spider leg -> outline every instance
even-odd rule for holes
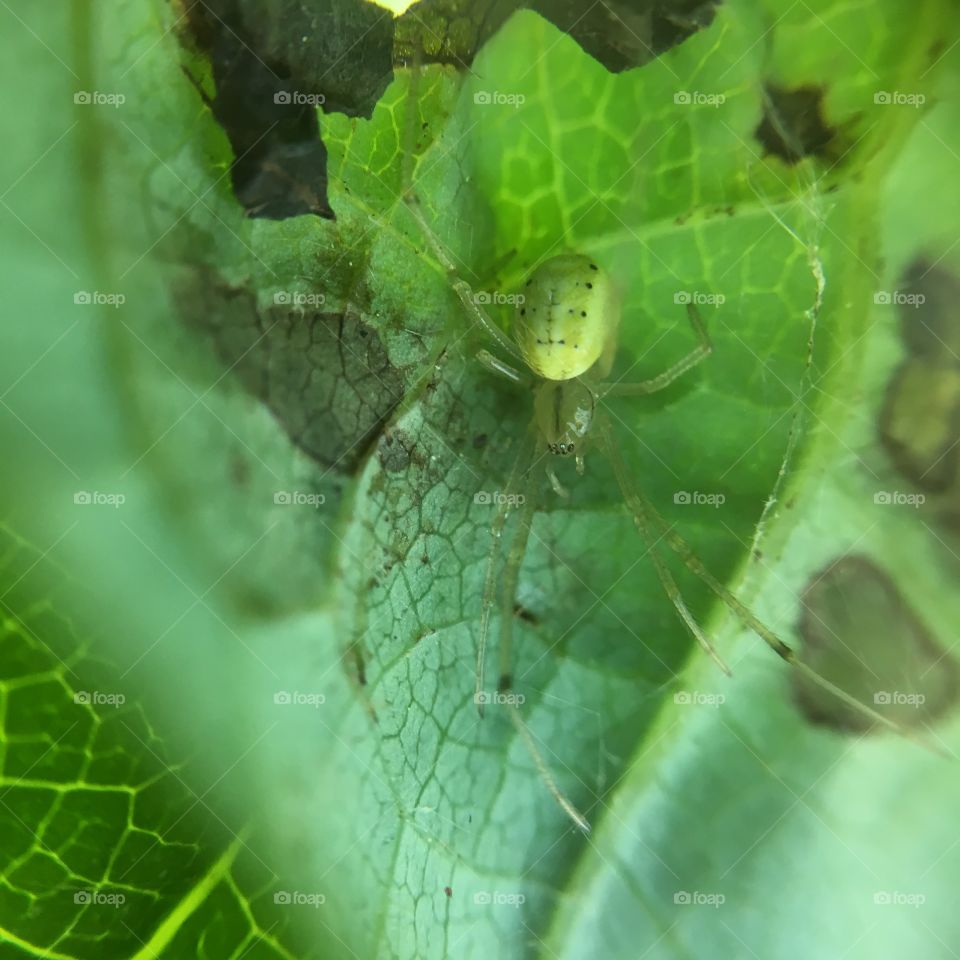
[[[623,496],[644,539],[651,544],[651,557],[655,539],[661,539],[673,550],[688,569],[693,573],[734,613],[743,624],[752,630],[780,657],[803,674],[807,679],[872,721],[882,725],[938,753],[943,752],[935,746],[867,705],[821,675],[799,659],[795,651],[759,619],[734,595],[709,572],[687,543],[663,519],[633,481],[613,437],[609,423],[602,418],[597,425],[600,431],[598,442],[611,463]],[[684,622],[691,626],[684,616]]]
[[[627,487],[629,480],[625,470],[618,470],[615,458],[619,456],[613,445],[608,425],[601,421],[600,445],[602,450],[613,464],[622,493],[633,513],[635,522],[641,535],[647,546],[647,555],[652,563],[666,595],[675,608],[680,618],[705,652],[726,676],[732,676],[731,671],[688,608],[672,574],[666,564],[657,552],[657,543],[660,538],[650,522],[646,511],[636,509],[634,502],[639,496],[631,484],[629,494]]]
[[[500,635],[498,693],[509,694],[513,686],[512,670],[513,634],[515,615],[515,603],[520,571],[529,539],[535,507],[533,492],[536,485],[528,482],[526,486],[528,490],[519,512],[519,528],[515,535],[503,572],[500,599],[501,628]],[[506,703],[512,723],[530,755],[541,779],[557,803],[583,833],[590,833],[590,824],[559,787],[535,739],[522,717],[518,705],[507,698]],[[525,479],[529,480],[529,471]]]
[[[489,697],[484,688],[486,650],[491,612],[497,603],[498,573],[500,582],[499,606],[500,620],[498,693],[506,694],[512,691],[512,665],[514,609],[520,570],[529,539],[536,504],[534,494],[536,485],[530,482],[530,474],[536,461],[536,427],[532,422],[525,438],[527,457],[521,452],[516,459],[507,484],[509,494],[524,487],[523,501],[519,503],[519,527],[512,542],[502,573],[498,569],[503,533],[511,508],[510,500],[504,499],[499,505],[492,529],[493,540],[489,554],[483,596],[479,639],[478,643],[474,699],[480,716],[484,717],[484,706]],[[557,803],[579,829],[586,833],[590,832],[590,824],[560,789],[532,734],[523,719],[516,703],[506,700],[511,721],[535,765],[541,779]]]
[[[529,378],[485,349],[480,349],[476,355],[477,361],[489,371],[520,386],[529,386]]]
[[[712,344],[699,312],[692,303],[687,303],[688,318],[699,340],[698,346],[662,373],[650,379],[632,383],[626,383],[614,381],[599,384],[595,389],[598,399],[610,395],[642,395],[651,394],[664,389],[708,356],[712,351]]]
[[[504,693],[512,690],[512,655],[516,597],[520,570],[527,549],[535,507],[535,499],[533,495],[535,484],[529,482],[529,472],[524,476],[525,484],[524,500],[520,505],[518,517],[518,529],[515,534],[503,571],[500,598],[500,612],[501,618],[500,635],[498,691]]]
[[[479,637],[477,647],[475,686],[474,700],[480,716],[484,716],[484,706],[488,697],[484,689],[486,651],[491,613],[497,601],[498,566],[502,545],[503,532],[513,504],[505,496],[497,505],[497,513],[491,528],[492,541],[488,557],[482,600]],[[507,482],[507,489],[511,491],[519,488],[521,478],[528,474],[535,447],[532,440],[534,429],[532,423],[522,441],[520,453],[516,457]],[[511,625],[513,598],[512,591],[507,600],[501,598],[501,607],[509,605]],[[530,531],[527,523],[524,544]],[[515,553],[512,548],[510,558]]]
[[[552,488],[557,495],[564,499],[569,499],[570,493],[562,484],[552,466],[547,466],[546,472]]]
[[[477,325],[503,350],[511,357],[522,362],[522,358],[511,340],[486,312],[469,284],[459,276],[458,268],[451,253],[443,244],[425,217],[413,182],[416,162],[412,145],[415,141],[419,114],[408,107],[405,119],[405,138],[408,145],[403,154],[400,196],[404,205],[415,222],[435,258],[447,275],[448,281],[473,323]],[[417,101],[423,52],[418,48],[414,50],[409,93],[413,103]]]
[[[642,526],[641,535],[649,547],[647,554],[652,562],[666,594],[684,623],[703,649],[717,665],[724,674],[732,676],[731,670],[719,654],[689,610],[675,581],[667,566],[656,551],[657,536],[654,531],[645,526],[645,519],[636,518],[637,526]]]
[[[503,572],[500,599],[501,628],[500,635],[498,693],[509,694],[513,686],[512,670],[513,634],[515,615],[515,604],[520,571],[529,540],[536,503],[534,493],[537,484],[529,482],[529,473],[533,466],[532,461],[524,477],[527,481],[525,497],[519,512],[519,528],[515,535]],[[529,728],[523,719],[516,703],[507,698],[506,703],[512,723],[530,755],[541,779],[557,803],[581,831],[588,834],[591,828],[589,823],[559,787]]]
[[[485,332],[506,354],[522,363],[523,359],[513,342],[491,318],[484,309],[480,301],[469,284],[458,276],[457,268],[450,253],[445,248],[427,221],[420,207],[419,199],[410,187],[403,198],[407,208],[421,231],[437,260],[447,273],[449,282],[471,320]]]
[[[561,790],[557,784],[528,727],[521,717],[518,707],[511,703],[509,707],[511,721],[524,744],[533,761],[542,780],[557,803],[580,830],[587,834],[591,832],[590,824]]]

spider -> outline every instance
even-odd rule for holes
[[[492,344],[476,351],[476,359],[486,370],[533,396],[528,430],[529,442],[510,472],[507,489],[537,492],[539,485],[527,481],[532,470],[544,460],[548,483],[558,497],[568,496],[553,466],[559,460],[573,459],[578,477],[584,474],[590,449],[607,458],[626,506],[665,593],[686,629],[726,676],[730,671],[687,605],[666,562],[657,551],[662,543],[748,628],[804,677],[872,721],[930,748],[930,745],[819,674],[711,573],[684,539],[663,519],[632,476],[618,446],[603,403],[607,398],[648,396],[664,390],[708,358],[713,349],[705,323],[693,302],[686,303],[686,316],[697,341],[694,348],[654,377],[633,383],[610,379],[617,348],[622,307],[616,284],[600,264],[583,252],[569,249],[541,261],[524,280],[515,301],[511,335],[492,319],[424,214],[414,181],[417,164],[412,147],[417,135],[416,110],[408,110],[401,168],[400,205],[409,213],[470,321]],[[492,613],[499,609],[499,668],[496,690],[548,790],[576,825],[588,833],[590,825],[558,786],[513,698],[512,653],[517,588],[536,507],[535,496],[498,499],[484,581],[475,665],[474,703],[481,717],[491,698],[485,687],[487,650]],[[512,510],[518,513],[517,531],[501,570],[502,535]],[[407,96],[416,103],[422,62],[419,51],[415,57]]]
[[[698,342],[694,348],[658,375],[635,383],[608,380],[616,352],[621,310],[613,279],[589,256],[569,250],[541,262],[527,277],[515,307],[511,339],[490,317],[469,284],[458,275],[454,262],[424,216],[416,193],[411,186],[402,197],[469,318],[489,337],[509,361],[485,348],[478,350],[477,361],[494,374],[532,392],[529,455],[516,463],[507,488],[513,490],[538,462],[546,459],[546,475],[557,496],[568,496],[553,467],[555,460],[574,458],[577,475],[584,475],[587,452],[593,447],[610,462],[621,493],[668,599],[696,641],[726,675],[730,671],[689,609],[657,546],[663,542],[747,627],[755,632],[775,653],[817,685],[876,722],[903,733],[899,726],[817,673],[798,658],[797,653],[708,571],[689,545],[662,518],[633,479],[617,445],[602,402],[610,396],[646,396],[664,390],[711,355],[712,344],[701,315],[692,302],[686,305],[687,318]],[[502,535],[514,502],[502,497],[492,527],[492,542],[485,578],[476,659],[474,700],[481,715],[491,696],[485,692],[486,655],[492,611],[499,605],[500,619],[498,693],[510,708],[510,715],[550,792],[579,828],[588,831],[589,824],[558,787],[509,694],[512,687],[511,665],[515,595],[535,509],[535,498],[526,496],[518,506],[518,529],[501,574],[499,568]]]

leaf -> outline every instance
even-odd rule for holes
[[[39,191],[9,201],[62,252],[89,249],[101,273],[80,262],[42,293],[46,308],[9,353],[4,440],[19,466],[3,483],[18,528],[49,555],[9,602],[22,621],[62,569],[73,573],[56,605],[83,626],[63,631],[61,657],[96,639],[97,665],[76,659],[76,686],[30,680],[43,711],[8,711],[8,738],[69,727],[70,689],[124,689],[136,729],[167,763],[118,734],[125,756],[157,780],[146,828],[190,848],[194,860],[75,870],[82,882],[148,881],[119,927],[90,910],[82,930],[68,929],[71,884],[44,855],[23,875],[53,906],[21,922],[23,901],[0,902],[8,956],[39,955],[69,931],[69,955],[147,956],[150,943],[178,956],[262,956],[838,956],[931,955],[960,940],[951,905],[958,865],[945,825],[958,797],[951,765],[905,741],[816,729],[793,704],[787,669],[676,564],[685,596],[736,672],[728,682],[698,653],[663,594],[607,465],[594,453],[565,503],[542,481],[522,491],[540,500],[516,595],[514,682],[529,727],[560,785],[594,822],[591,839],[572,830],[502,709],[476,717],[472,677],[495,494],[506,494],[530,414],[529,397],[477,365],[478,338],[400,196],[409,161],[424,212],[475,291],[507,295],[548,252],[570,246],[591,253],[624,289],[619,375],[649,376],[690,349],[683,300],[696,294],[714,339],[714,356],[662,396],[615,406],[617,441],[638,483],[711,568],[792,642],[810,578],[841,557],[867,556],[941,648],[949,648],[958,611],[944,516],[886,509],[873,495],[903,482],[877,440],[884,393],[908,346],[881,297],[921,254],[954,270],[948,205],[916,182],[927,162],[947,191],[957,127],[952,103],[923,112],[892,94],[932,96],[957,75],[943,6],[890,3],[867,8],[723,6],[711,26],[642,68],[612,75],[533,11],[519,12],[486,44],[465,81],[447,66],[398,73],[369,118],[320,116],[335,219],[248,220],[225,183],[232,154],[205,102],[180,71],[170,9],[123,4],[104,26],[103,75],[77,81],[128,96],[115,117],[77,110],[93,203],[53,227]],[[56,327],[78,284],[127,296],[97,330]],[[76,817],[108,852],[125,838],[128,822],[107,805]],[[811,142],[782,92],[813,89],[823,130]],[[54,673],[16,625],[8,633],[36,677]],[[883,636],[863,638],[863,668],[891,653]],[[208,798],[180,835],[174,820],[192,794]],[[765,122],[799,150],[770,151]],[[58,791],[81,783],[75,768],[58,772]],[[946,723],[932,731],[950,749],[956,735]],[[37,559],[12,557],[14,580]],[[130,213],[146,197],[145,223]]]
[[[283,911],[274,906],[270,888],[277,879],[249,846],[250,829],[231,830],[210,805],[208,796],[187,786],[186,763],[172,760],[140,705],[126,701],[130,681],[95,652],[96,645],[77,636],[56,595],[31,603],[19,570],[50,580],[44,556],[5,529],[2,534],[4,599],[8,612],[2,636],[3,782],[0,792],[0,834],[7,877],[0,903],[0,957],[39,956],[54,958],[227,956],[292,957],[280,940]]]
[[[669,3],[638,2],[628,3],[621,0],[586,8],[569,0],[535,0],[526,4],[513,0],[481,0],[468,4],[453,0],[422,0],[409,6],[397,22],[397,49],[399,62],[444,63],[467,67],[484,44],[500,30],[509,17],[520,9],[532,10],[574,39],[583,49],[613,73],[645,64],[712,22],[716,4],[710,0],[673,0]]]

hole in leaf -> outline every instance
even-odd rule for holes
[[[806,156],[820,156],[832,159],[836,136],[836,130],[827,124],[823,116],[823,103],[824,89],[816,86],[803,86],[791,90],[767,84],[764,116],[755,134],[767,154],[778,156],[790,164],[794,164]]]

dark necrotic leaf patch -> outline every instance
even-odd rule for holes
[[[926,258],[919,258],[911,263],[900,279],[897,290],[889,296],[896,301],[903,340],[913,356],[930,357],[960,364],[960,278],[946,267],[932,263]]]
[[[960,307],[960,280],[948,270],[921,258],[911,264],[900,279],[897,290],[886,295],[898,310],[902,339],[909,353],[888,384],[878,428],[880,439],[897,470],[914,485],[931,493],[956,495],[960,490]]]
[[[960,365],[935,359],[907,358],[896,371],[888,386],[880,421],[880,438],[897,470],[914,485],[932,493],[944,493],[957,485],[960,475]]]
[[[353,471],[401,399],[403,387],[400,372],[392,365],[377,331],[365,323],[357,312],[339,313],[300,309],[281,304],[260,312],[252,294],[194,271],[178,287],[178,299],[185,321],[207,334],[217,355],[249,391],[272,411],[292,441],[318,462],[346,474]]]
[[[960,668],[905,598],[889,575],[866,556],[846,555],[833,562],[810,580],[802,597],[802,611],[798,627],[804,643],[804,659],[815,671],[904,727],[920,727],[941,717],[952,707],[960,691]],[[871,730],[870,720],[795,673],[791,676],[795,700],[809,721],[845,732],[860,733]]]

